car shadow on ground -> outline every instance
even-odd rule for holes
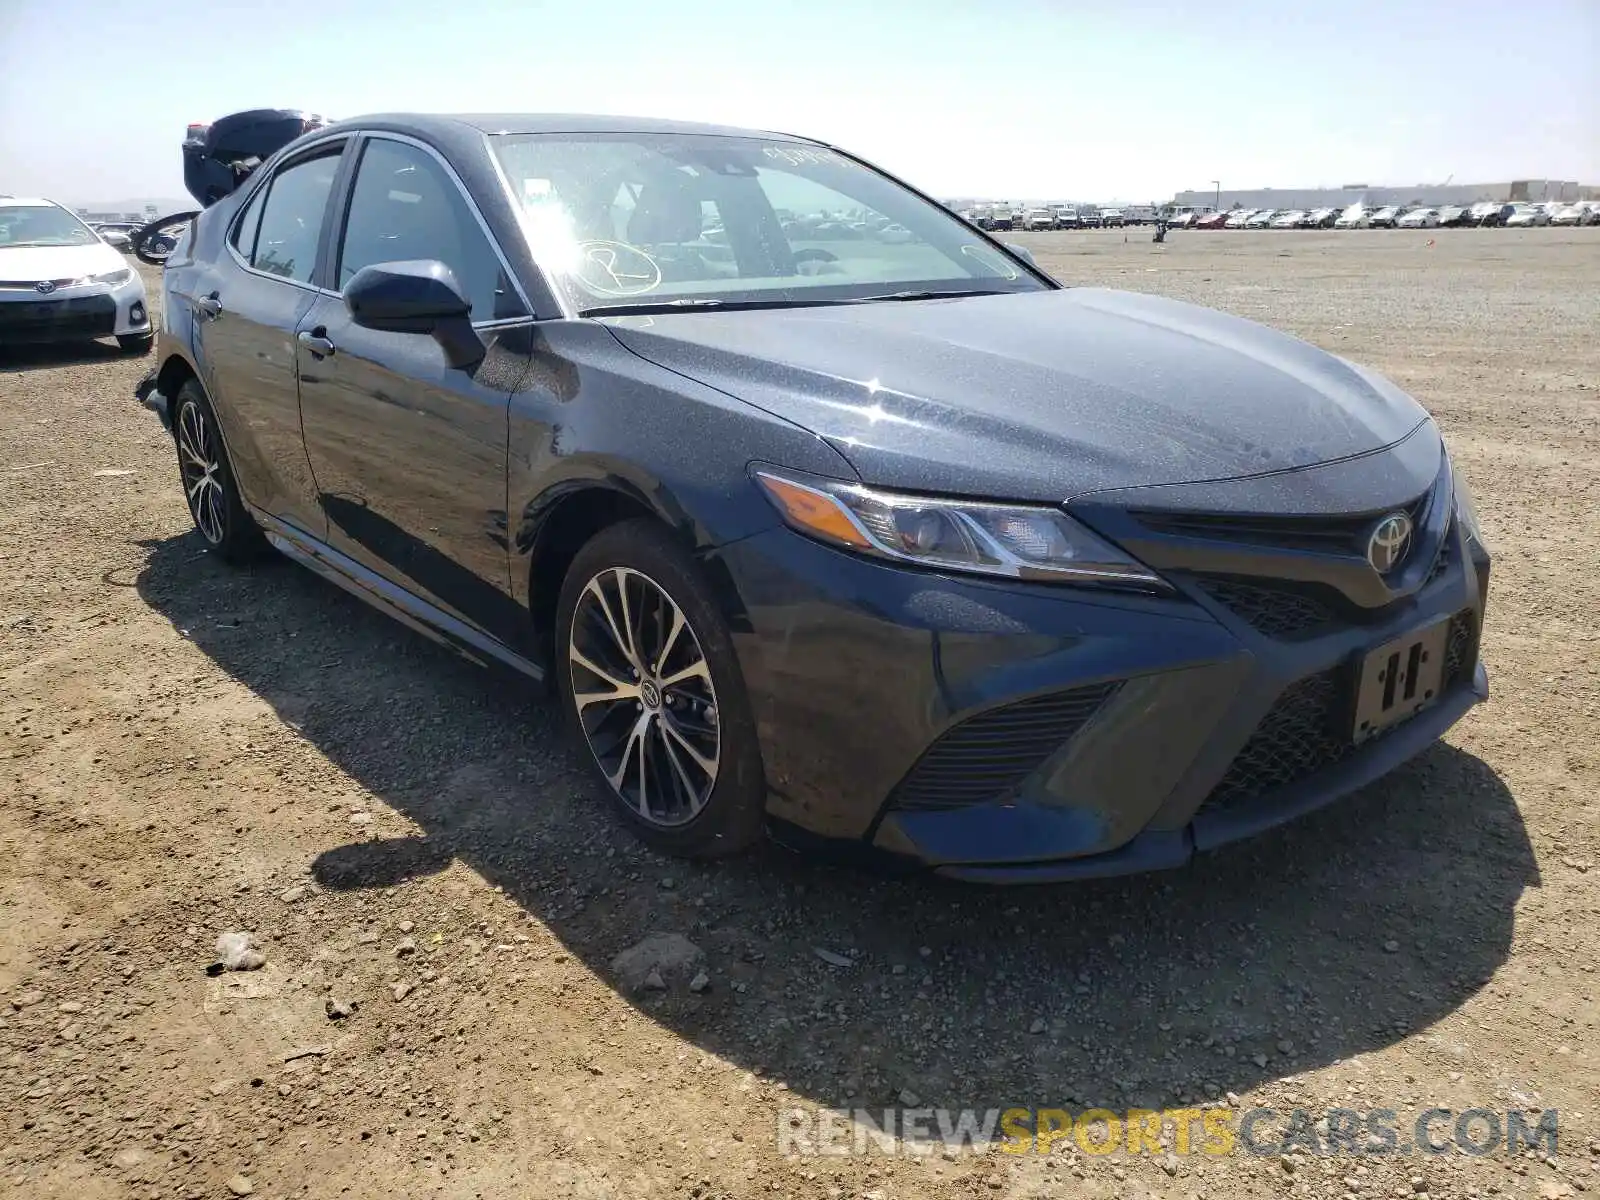
[[[1539,877],[1514,798],[1486,762],[1443,744],[1359,795],[1284,829],[1166,874],[1026,890],[977,890],[924,879],[884,879],[812,862],[771,846],[733,863],[679,863],[645,852],[607,813],[548,705],[527,689],[463,662],[306,572],[279,561],[230,571],[187,536],[151,543],[139,593],[229,674],[266,700],[321,753],[419,828],[417,836],[362,840],[325,850],[306,865],[328,890],[386,889],[463,862],[510,897],[604,979],[614,955],[649,932],[683,932],[706,951],[710,991],[629,994],[641,1011],[696,1045],[828,1105],[885,1106],[904,1093],[938,1106],[1068,1105],[1157,1106],[1206,1099],[1384,1047],[1449,1015],[1508,959],[1518,898]]]
[[[113,341],[81,341],[0,346],[0,373],[19,373],[86,364],[100,364],[115,360],[134,357],[128,352],[124,351]]]

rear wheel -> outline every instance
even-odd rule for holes
[[[177,394],[173,426],[181,479],[191,518],[208,548],[230,563],[242,563],[257,557],[267,545],[260,529],[245,508],[231,470],[214,413],[199,384],[192,379],[184,383]]]
[[[621,817],[643,841],[662,852],[689,857],[724,857],[747,849],[762,833],[765,785],[753,718],[726,623],[694,563],[662,527],[650,520],[634,520],[606,528],[579,551],[564,581],[557,615],[555,665],[564,710]]]

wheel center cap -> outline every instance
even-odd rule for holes
[[[641,684],[640,692],[643,702],[649,708],[654,709],[660,706],[662,698],[660,688],[653,680],[646,679]]]

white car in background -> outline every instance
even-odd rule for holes
[[[1277,214],[1277,210],[1271,209],[1262,209],[1249,217],[1244,224],[1245,229],[1264,229],[1269,228],[1272,221]]]
[[[1551,220],[1548,211],[1538,204],[1519,203],[1512,206],[1512,212],[1503,220],[1506,227],[1528,227],[1548,225]]]
[[[1241,209],[1229,216],[1224,223],[1226,228],[1235,229],[1241,229],[1246,227],[1248,222],[1257,215],[1258,210],[1252,209]]]
[[[1589,215],[1587,206],[1580,204],[1565,205],[1550,217],[1550,225],[1576,226],[1584,224]]]
[[[1056,215],[1051,209],[1044,207],[1033,207],[1026,210],[1018,224],[1021,229],[1031,231],[1056,229]]]
[[[1398,219],[1397,228],[1436,228],[1439,224],[1439,210],[1429,207],[1424,207],[1407,212]]]
[[[122,350],[143,355],[151,349],[153,334],[142,277],[120,254],[71,211],[47,199],[0,197],[0,345],[85,340],[114,336]]]
[[[1365,228],[1369,226],[1371,213],[1367,207],[1359,202],[1350,205],[1341,212],[1334,222],[1334,229],[1346,229]]]
[[[1270,227],[1276,229],[1296,229],[1307,215],[1305,211],[1292,209],[1284,211],[1270,220]]]

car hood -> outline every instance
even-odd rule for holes
[[[100,241],[77,246],[0,247],[0,280],[15,281],[29,281],[73,279],[88,275],[105,273],[126,266],[126,261],[118,251]]]
[[[1373,451],[1400,440],[1428,418],[1418,404],[1382,379],[1294,337],[1220,312],[1152,296],[1095,289],[1068,289],[1041,293],[789,309],[690,313],[609,319],[614,334],[636,354],[798,424],[830,442],[868,484],[980,496],[1058,502],[1091,490],[1234,478],[1309,466]]]

